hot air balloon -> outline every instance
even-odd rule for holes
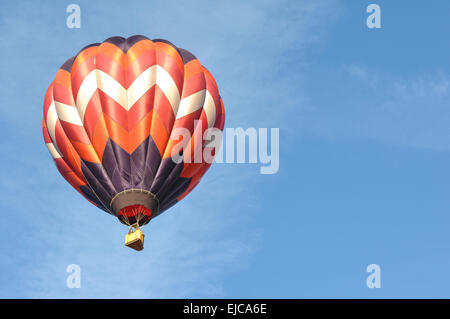
[[[100,209],[116,217],[130,229],[126,237],[126,245],[137,250],[143,249],[143,235],[140,227],[184,198],[195,188],[211,164],[211,160],[192,161],[194,153],[212,148],[211,153],[213,159],[217,147],[211,147],[209,141],[199,141],[193,136],[202,136],[208,129],[223,130],[225,117],[224,107],[216,82],[210,73],[193,54],[162,39],[152,40],[140,34],[128,38],[112,37],[102,42],[88,45],[62,65],[48,89],[44,99],[43,130],[44,140],[60,174],[85,198]],[[187,138],[174,133],[181,130],[188,133]],[[179,160],[175,161],[173,156],[176,152]]]

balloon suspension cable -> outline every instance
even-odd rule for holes
[[[140,230],[140,228],[139,223],[134,223],[136,224],[129,225],[129,232],[133,232],[133,227],[136,232],[136,230]]]
[[[129,232],[132,232],[132,228],[136,229],[134,230],[139,230],[140,228],[140,221],[141,219],[144,215],[137,209],[133,209],[133,211],[132,212],[136,219],[136,222],[133,224],[131,224],[128,218],[129,217],[125,217],[127,218],[127,223],[129,226],[130,227]]]
[[[124,214],[122,215],[124,220],[125,224],[131,227],[129,218],[128,218],[127,214]]]

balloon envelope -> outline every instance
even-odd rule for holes
[[[196,142],[195,136],[203,136],[206,130],[214,128],[221,131],[224,126],[224,107],[214,78],[191,53],[165,40],[151,40],[138,34],[129,38],[113,37],[102,42],[89,45],[64,63],[46,92],[44,102],[43,131],[44,139],[60,173],[76,190],[97,207],[119,218],[121,222],[130,225],[137,223],[142,225],[175,204],[191,192],[211,165],[211,160],[193,161],[194,154],[199,151],[203,154],[209,143]],[[173,156],[177,152],[181,161],[174,161]],[[179,152],[180,140],[184,148]]]

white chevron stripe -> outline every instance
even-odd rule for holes
[[[61,153],[57,145],[56,140],[56,136],[55,132],[57,120],[58,120],[58,116],[55,108],[55,104],[53,100],[48,108],[46,122],[48,132],[54,145],[59,153]]]
[[[136,79],[125,92],[128,96],[126,105],[121,105],[127,110],[129,110],[146,92],[156,84],[156,74],[157,76],[156,65],[150,67],[140,74]]]
[[[81,121],[80,116],[76,107],[72,106],[56,101],[55,102],[56,111],[60,120],[76,125],[83,126],[83,124]]]
[[[90,100],[97,89],[99,89],[109,96],[127,111],[150,89],[156,84],[162,91],[169,101],[173,111],[176,115],[180,102],[180,94],[175,82],[168,72],[162,67],[158,65],[153,65],[139,75],[127,90],[121,84],[108,74],[100,70],[93,70],[86,76],[81,85],[77,95],[76,105],[82,122],[84,121],[85,111]]]
[[[207,118],[208,128],[209,128],[213,127],[215,122],[216,116],[216,108],[213,97],[212,96],[208,90],[206,93],[205,105],[203,107],[205,113]]]
[[[158,66],[157,71],[156,83],[161,90],[162,90],[164,94],[168,99],[173,111],[174,116],[177,113],[180,103],[180,93],[177,86],[175,82],[169,73],[162,67]]]
[[[56,139],[55,138],[55,132],[56,122],[58,119],[58,118],[55,107],[54,101],[52,101],[48,109],[47,114],[46,122],[47,124],[47,128],[50,136],[53,142],[55,143]]]
[[[81,85],[78,91],[76,102],[76,105],[81,118],[84,122],[84,117],[87,106],[90,100],[97,89],[96,70],[93,70],[86,76]]]
[[[183,117],[198,110],[202,108],[204,104],[206,96],[206,90],[204,89],[202,90],[197,92],[193,94],[182,99],[181,99],[177,114],[176,115],[176,119]]]
[[[97,80],[96,84],[101,91],[102,91],[127,110],[129,109],[127,103],[127,90],[118,82],[112,77],[106,73],[100,70],[96,70]]]
[[[46,145],[53,159],[62,158],[62,156],[56,148],[53,143],[46,143]]]

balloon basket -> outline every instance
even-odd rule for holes
[[[139,228],[138,228],[133,231],[131,227],[128,233],[125,238],[125,245],[135,250],[139,251],[143,250],[144,246],[144,236],[145,236]]]

